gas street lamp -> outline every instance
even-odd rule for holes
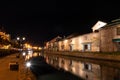
[[[22,37],[17,37],[17,40],[20,41],[24,41],[25,39],[25,37],[20,38]]]
[[[24,42],[26,38],[24,37],[17,37],[18,45],[19,43],[19,48],[23,48],[23,42]]]

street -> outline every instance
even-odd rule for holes
[[[17,80],[19,75],[18,72],[19,71],[10,71],[9,67],[9,63],[12,61],[16,61],[20,62],[18,58],[16,58],[16,54],[12,54],[14,55],[7,56],[3,58],[0,59],[0,80],[9,80],[7,79],[12,80]]]
[[[15,56],[18,54],[13,54],[2,58],[0,58],[0,80],[27,80],[27,78],[32,78],[32,80],[35,80],[31,77],[33,77],[29,71],[27,75],[26,72],[26,68],[24,63],[24,59],[22,57],[18,58]],[[15,62],[18,62],[19,66],[19,70],[10,70],[10,66],[9,68],[10,64],[10,61],[11,63]]]

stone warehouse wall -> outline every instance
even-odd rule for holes
[[[120,38],[119,37],[117,34],[117,27],[120,25],[116,25],[112,26],[108,26],[103,29],[100,30],[100,39],[101,37],[100,46],[100,50],[103,52],[109,52],[118,51],[117,46],[116,47],[117,42],[113,42],[112,40],[116,38]]]

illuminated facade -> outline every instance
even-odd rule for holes
[[[8,42],[10,42],[10,35],[5,33],[5,32],[0,31],[0,48],[6,49],[6,48],[10,47],[10,44],[5,44]]]
[[[5,33],[6,32],[0,32],[0,37],[5,40],[9,40],[8,41],[10,40],[10,35]]]
[[[113,52],[120,51],[120,19],[116,19],[118,20],[114,20],[108,24],[101,21],[98,21],[92,28],[92,30],[93,32],[87,34],[79,35],[81,34],[77,35],[72,34],[65,38],[58,40],[57,40],[58,38],[57,37],[53,39],[52,40],[47,42],[46,49],[50,50],[59,51],[74,51],[89,52]],[[49,46],[48,44],[49,42]]]
[[[46,49],[54,51],[58,51],[59,48],[58,43],[61,39],[61,38],[62,37],[58,36],[56,37],[50,41],[46,43]]]
[[[115,52],[120,51],[120,19],[115,19],[117,20],[113,20],[111,23],[100,29],[101,43],[100,41],[101,46],[100,44],[101,51],[106,52]]]

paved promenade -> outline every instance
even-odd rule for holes
[[[36,80],[34,75],[30,72],[31,71],[26,68],[24,59],[23,59],[21,55],[20,58],[16,58],[16,54],[12,54],[12,55],[7,56],[3,58],[0,58],[0,80]],[[19,69],[17,70],[10,70],[9,64],[11,63],[9,62],[18,62],[19,65]]]

